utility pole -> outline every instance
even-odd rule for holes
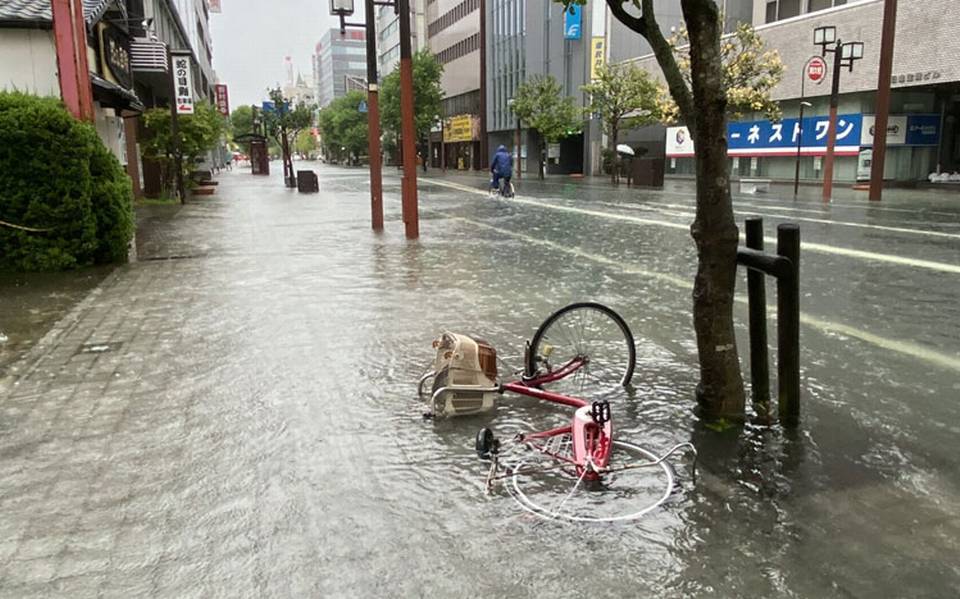
[[[869,201],[880,201],[882,196],[883,176],[885,162],[886,142],[890,102],[890,92],[893,56],[895,39],[897,0],[884,0],[884,10],[878,79],[878,88],[875,111],[875,119],[869,197]]]
[[[368,150],[370,173],[372,226],[373,230],[379,232],[383,230],[383,210],[379,113],[378,94],[377,51],[375,24],[375,11],[374,0],[365,0],[365,13],[367,65],[368,109]]]
[[[418,211],[416,149],[415,150],[416,135],[414,123],[414,105],[409,0],[399,0],[400,66],[400,91],[403,164],[402,191],[402,209],[407,239],[415,239],[419,237],[419,222]]]

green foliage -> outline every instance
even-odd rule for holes
[[[254,133],[254,115],[252,106],[243,105],[238,107],[230,114],[228,127],[229,127],[230,140],[233,140],[242,135],[248,135]],[[248,144],[243,144],[248,154],[249,152]]]
[[[556,143],[565,137],[580,131],[582,123],[581,111],[575,106],[573,98],[562,95],[562,88],[553,76],[537,76],[529,79],[517,87],[512,109],[519,119],[535,129],[547,143]]]
[[[618,131],[642,126],[659,121],[658,90],[656,83],[652,81],[647,72],[631,65],[604,65],[598,69],[596,80],[580,88],[589,95],[590,103],[584,112],[598,114],[605,133],[611,137],[611,145],[615,145]]]
[[[440,83],[444,68],[426,48],[413,54],[412,61],[415,123],[416,137],[418,141],[428,139],[431,128],[440,121],[443,93]],[[400,80],[400,71],[399,67],[383,78],[380,90],[381,125],[386,135],[395,137],[401,133]]]
[[[198,101],[193,115],[178,115],[178,126],[183,160],[184,178],[188,177],[195,162],[205,154],[215,148],[225,130],[226,124],[224,118],[212,104]],[[144,156],[156,161],[161,165],[165,189],[171,189],[174,176],[175,141],[172,129],[170,108],[153,108],[144,113],[144,124],[147,134],[142,142]]]
[[[17,93],[0,92],[0,221],[46,231],[31,232],[0,225],[0,268],[14,270],[62,270],[99,262],[124,261],[133,229],[132,196],[129,180],[120,165],[104,146],[91,125],[74,120],[58,100]]]
[[[319,112],[318,123],[326,155],[334,159],[342,160],[361,155],[366,153],[368,141],[368,119],[366,113],[361,113],[358,109],[360,103],[365,100],[365,93],[358,91],[352,91],[341,97],[336,99]]]
[[[318,143],[311,131],[301,131],[297,136],[294,146],[295,151],[303,155],[307,156],[315,152],[318,148]]]
[[[293,107],[290,101],[283,97],[282,91],[278,88],[269,91],[270,99],[276,107],[276,111],[262,114],[266,133],[275,138],[279,143],[284,133],[288,136],[288,140],[292,142],[299,131],[311,126],[315,109],[314,105],[300,104]]]
[[[778,103],[770,98],[770,94],[783,77],[784,66],[777,50],[768,50],[763,39],[750,24],[741,23],[736,31],[720,40],[720,49],[723,66],[723,86],[726,90],[728,116],[734,119],[741,119],[746,113],[762,113],[770,120],[779,120],[783,114]],[[691,85],[691,67],[689,51],[689,38],[685,27],[668,39],[688,89]],[[676,122],[680,120],[679,110],[666,89],[661,87],[659,102],[665,121]]]

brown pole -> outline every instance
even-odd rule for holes
[[[824,175],[822,200],[828,203],[832,197],[834,158],[836,139],[836,131],[841,62],[842,42],[838,39],[833,53],[834,57],[832,88],[830,99],[828,134],[828,143],[824,163]]]
[[[379,112],[378,97],[378,82],[374,0],[365,0],[366,47],[368,96],[368,150],[370,173],[371,199],[371,214],[373,230],[379,232],[383,230],[383,209]]]
[[[418,217],[416,149],[414,145],[416,140],[414,121],[414,104],[409,0],[399,0],[400,65],[401,125],[403,162],[402,195],[402,209],[407,239],[415,239],[419,237],[419,221]]]
[[[869,196],[869,201],[880,201],[882,196],[883,176],[885,160],[886,142],[890,102],[890,90],[895,37],[897,0],[885,0],[882,33],[878,79],[878,87],[875,111],[875,122]]]
[[[517,160],[516,177],[518,180],[522,178],[522,172],[521,135],[521,122],[519,118],[517,120],[517,125],[515,137],[516,151]]]

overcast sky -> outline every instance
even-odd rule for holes
[[[300,71],[308,82],[312,74],[311,58],[315,46],[326,29],[339,26],[338,20],[329,15],[329,0],[222,0],[222,13],[210,15],[215,69],[221,82],[229,86],[231,111],[239,105],[257,103],[266,98],[266,88],[285,83],[284,57],[292,56],[295,72]],[[356,0],[357,13],[349,20],[363,22],[362,1]]]

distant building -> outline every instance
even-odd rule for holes
[[[873,142],[873,122],[877,89],[883,5],[883,0],[753,0],[751,21],[770,49],[778,50],[785,67],[784,77],[771,96],[780,102],[784,120],[776,125],[765,120],[764,115],[749,115],[727,127],[732,174],[786,180],[793,179],[796,156],[796,139],[793,135],[800,106],[801,81],[805,78],[804,67],[812,55],[820,56],[820,47],[813,44],[815,27],[831,25],[836,27],[836,37],[846,42],[863,41],[863,59],[856,62],[852,71],[842,70],[839,105],[840,122],[835,170],[836,181],[851,182],[868,176],[868,164]],[[932,171],[960,171],[960,35],[960,21],[949,17],[956,13],[957,0],[927,0],[923,2],[900,2],[898,7],[887,152],[884,177],[890,181],[924,181]],[[828,67],[819,84],[808,80],[804,87],[804,100],[813,105],[805,109],[800,162],[800,179],[821,180],[826,141],[824,124],[829,111],[833,57],[825,57]],[[666,151],[668,175],[693,175],[693,148],[682,129],[668,128],[657,139],[657,151]],[[652,54],[636,56],[631,61],[660,77],[660,70]],[[780,139],[778,132],[785,131],[785,139]]]
[[[441,116],[444,120],[444,143],[441,143],[439,131],[432,133],[430,156],[434,165],[439,166],[441,162],[440,151],[444,149],[446,156],[445,164],[449,168],[478,169],[489,160],[481,154],[481,82],[480,75],[481,17],[479,0],[430,0],[426,8],[428,47],[444,68],[441,84],[444,94]]]
[[[309,105],[317,104],[316,94],[316,86],[307,84],[303,77],[299,72],[294,83],[285,85],[282,89],[283,97],[292,101],[294,105],[304,104]]]
[[[317,91],[316,95],[317,103],[321,108],[331,103],[334,99],[345,95],[348,88],[348,78],[366,80],[366,39],[364,30],[351,28],[342,34],[338,28],[330,28],[316,45],[313,59],[314,81]]]
[[[395,69],[399,62],[399,17],[392,6],[380,6],[377,11],[376,26],[377,36],[378,72],[381,79]],[[428,0],[410,0],[411,24],[411,47],[413,52],[420,50],[427,45],[425,6]]]

